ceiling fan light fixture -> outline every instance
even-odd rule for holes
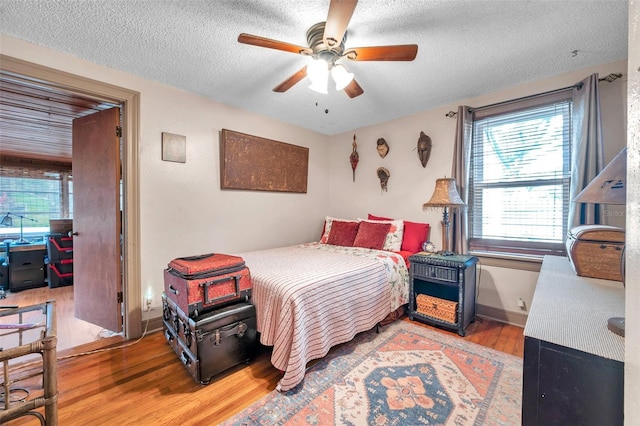
[[[343,65],[338,64],[333,66],[331,70],[331,74],[334,81],[336,85],[336,90],[341,90],[345,88],[354,78],[354,74],[347,71]]]
[[[313,59],[307,67],[307,74],[313,84],[318,83],[322,84],[323,81],[326,83],[328,76],[328,66],[327,62],[321,59]]]
[[[328,84],[327,79],[318,81],[313,82],[312,80],[312,84],[309,87],[310,89],[322,94],[328,94],[328,92],[327,88]]]

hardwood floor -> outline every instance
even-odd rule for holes
[[[132,425],[216,425],[274,390],[281,374],[269,363],[270,352],[265,348],[249,366],[237,366],[217,377],[207,386],[196,384],[166,342],[162,332],[155,332],[132,344],[124,342],[111,342],[106,346],[114,349],[77,357],[63,358],[70,355],[101,347],[108,341],[95,342],[59,353],[58,373],[59,404],[59,425],[101,425],[105,424]],[[484,319],[479,319],[467,328],[467,336],[463,339],[521,357],[523,353],[524,337],[522,328]],[[12,426],[34,424],[33,420],[17,419],[7,424]],[[456,333],[440,331],[461,339]],[[428,328],[433,327],[414,322]],[[405,316],[402,321],[410,321]]]
[[[42,287],[15,292],[6,292],[6,299],[0,299],[0,306],[27,306],[45,302],[51,300],[55,300],[56,304],[58,351],[60,351],[98,340],[104,337],[109,337],[114,334],[93,324],[78,319],[74,317],[74,299],[73,286],[64,286],[55,288]]]

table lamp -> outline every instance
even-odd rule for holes
[[[455,179],[444,177],[436,180],[435,188],[430,200],[423,204],[423,210],[430,208],[444,208],[443,212],[442,229],[442,237],[443,243],[442,250],[438,254],[446,256],[456,254],[450,250],[449,239],[450,222],[449,221],[448,208],[455,208],[465,206],[465,204],[457,191]]]

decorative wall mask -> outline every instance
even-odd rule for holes
[[[376,148],[381,158],[385,158],[389,151],[389,146],[384,138],[379,138],[377,141],[377,146]]]
[[[423,167],[426,167],[427,163],[429,159],[432,147],[432,142],[429,136],[428,136],[421,130],[420,135],[417,144],[417,148],[418,156]]]
[[[389,170],[383,167],[381,167],[377,169],[377,173],[379,180],[380,178],[380,183],[382,190],[387,191],[387,184],[390,177],[390,173]]]
[[[359,159],[359,155],[357,151],[356,135],[354,133],[352,146],[353,148],[352,152],[350,156],[350,161],[352,169],[353,177],[353,182],[355,182],[355,172]]]

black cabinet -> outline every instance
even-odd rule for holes
[[[13,292],[32,288],[41,287],[46,285],[45,280],[44,259],[46,251],[43,244],[31,244],[27,245],[21,245],[15,246],[11,245],[7,245],[7,251],[9,260],[8,264],[9,274],[9,290]]]
[[[523,375],[523,425],[623,425],[624,403],[623,383],[624,379],[624,363],[608,359],[525,336],[525,345]]]
[[[425,253],[417,253],[409,258],[410,264],[410,295],[408,316],[412,320],[416,320],[429,324],[457,331],[460,336],[464,336],[466,326],[475,319],[476,270],[477,257],[466,255],[443,256]]]

